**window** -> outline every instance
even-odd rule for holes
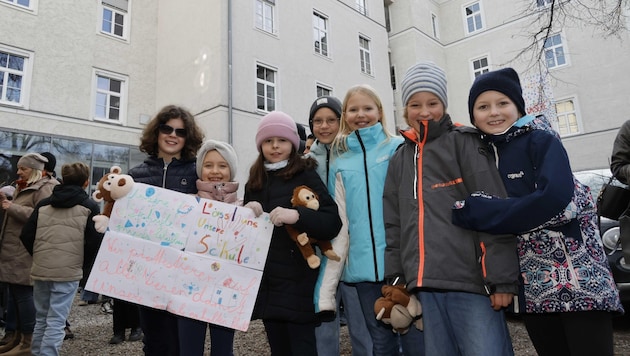
[[[432,13],[431,14],[431,20],[433,36],[435,39],[439,38],[438,21],[437,15]]]
[[[371,64],[370,51],[370,40],[362,36],[359,36],[360,53],[361,71],[366,74],[372,74]]]
[[[555,104],[558,122],[558,130],[561,136],[569,135],[579,133],[579,128],[576,111],[573,99],[569,99],[560,101]]]
[[[255,13],[256,28],[271,33],[275,33],[274,22],[275,0],[256,0],[256,15]]]
[[[37,4],[37,0],[2,0],[2,2],[12,4],[19,7],[24,8],[31,10],[34,10]]]
[[[482,15],[481,9],[480,2],[476,2],[465,7],[465,17],[467,32],[469,34],[479,31],[483,29]]]
[[[257,66],[257,109],[268,112],[275,110],[276,106],[276,71],[272,69],[259,64]]]
[[[21,51],[15,51],[6,47],[0,46],[0,104],[24,106],[26,103],[26,96],[28,81],[31,71],[30,67],[32,54]]]
[[[544,45],[544,55],[546,63],[547,68],[554,68],[566,65],[567,64],[565,55],[563,45],[562,39],[560,34],[556,34],[549,37],[545,40]]]
[[[111,73],[99,71],[95,71],[95,85],[94,118],[111,122],[120,123],[124,123],[124,111],[126,100],[128,78]]]
[[[367,11],[366,4],[365,0],[355,0],[355,6],[357,11],[364,15],[367,15]]]
[[[488,59],[487,57],[483,57],[483,58],[476,59],[472,61],[472,67],[474,78],[478,77],[480,75],[489,71]]]
[[[128,26],[126,23],[128,19],[128,0],[103,0],[101,4],[101,25],[100,32],[109,35],[125,39],[127,38]]]
[[[329,88],[321,85],[317,85],[316,92],[316,97],[327,96],[331,96],[332,94],[332,89]]]
[[[553,2],[553,0],[536,0],[536,3],[537,7],[545,7],[552,4]]]
[[[315,52],[324,56],[328,56],[328,19],[317,13],[313,13],[313,28],[314,44],[314,48]]]

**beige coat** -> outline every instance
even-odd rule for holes
[[[32,256],[27,252],[20,239],[20,235],[22,228],[30,216],[38,202],[45,198],[49,197],[52,193],[54,186],[60,184],[57,180],[50,177],[46,176],[17,193],[14,197],[13,204],[5,212],[5,216],[0,233],[0,282],[3,282],[22,285],[32,285],[32,281],[30,277],[32,262]]]

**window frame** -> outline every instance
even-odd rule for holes
[[[474,82],[475,79],[480,75],[488,72],[491,71],[491,66],[490,55],[488,54],[483,54],[469,60],[470,67],[472,80]],[[475,69],[475,62],[484,60],[485,59],[487,63],[488,64],[484,67],[480,67],[479,69]],[[478,71],[480,73],[477,75]],[[485,67],[485,71],[483,70]]]
[[[20,99],[18,102],[3,100],[6,95],[5,83],[3,79],[3,88],[0,92],[0,105],[6,106],[27,108],[29,107],[31,86],[33,72],[34,52],[18,49],[0,44],[0,51],[16,57],[20,57],[24,59],[22,70],[20,93]],[[7,67],[7,75],[12,74],[20,74],[15,70],[10,70],[9,72]],[[0,69],[0,71],[5,72],[5,69]]]
[[[578,135],[583,133],[583,126],[580,114],[579,113],[579,107],[578,103],[577,96],[573,95],[553,100],[553,104],[554,110],[556,114],[556,119],[553,125],[555,130],[559,133],[562,138]],[[562,133],[560,127],[560,122],[561,120],[565,122],[568,130],[571,126],[567,117],[567,119],[561,119],[561,116],[565,118],[572,113],[575,117],[575,125],[577,128],[577,132],[572,132],[571,133],[569,129],[566,133]],[[568,111],[560,113],[557,109],[558,104],[559,104],[571,101],[573,106],[573,111]]]
[[[553,70],[565,67],[570,65],[568,48],[565,36],[562,32],[557,32],[544,39],[541,46],[543,51],[543,59],[545,67],[549,70]],[[553,67],[548,66],[547,52],[548,54],[549,50],[545,47],[547,40],[548,42],[551,38],[555,38],[556,36],[561,40],[560,45],[553,45],[552,49],[554,54],[553,58],[556,65],[552,66]],[[564,64],[557,64],[558,57],[556,54],[556,49],[561,47],[562,51],[562,55],[564,60]]]
[[[430,12],[430,14],[432,30],[434,38],[439,39],[440,37],[439,24],[439,20],[438,16],[434,12]]]
[[[255,103],[256,111],[263,113],[268,113],[277,109],[278,107],[278,71],[277,67],[271,66],[267,64],[260,62],[256,62],[255,69],[256,78],[255,95]],[[261,67],[274,73],[274,81],[270,82],[263,78],[258,78],[258,68]],[[259,99],[258,85],[260,84],[264,85],[264,108],[260,108],[258,105],[258,97]],[[268,100],[269,102],[268,90],[271,86],[274,90],[273,91],[273,100],[274,106],[270,111]]]
[[[35,14],[37,13],[38,6],[39,0],[28,0],[29,4],[26,6],[18,3],[19,0],[0,0],[0,4],[3,4],[13,8]]]
[[[361,73],[372,76],[374,75],[371,56],[371,39],[367,36],[359,33],[359,45],[360,63],[360,67]],[[363,46],[363,42],[367,43],[367,49]]]
[[[466,36],[472,35],[485,30],[485,18],[482,4],[481,0],[468,3],[462,5],[463,22]],[[468,21],[469,18],[474,19],[476,18],[475,13],[468,15],[466,10],[474,5],[478,5],[479,8],[478,13],[480,25],[479,27],[475,27],[472,31],[469,30]]]
[[[254,0],[254,27],[259,30],[271,34],[277,34],[277,21],[275,1],[273,0]],[[265,8],[270,9],[271,20],[271,29],[268,29],[265,22]],[[258,11],[260,5],[262,12],[260,15]],[[261,21],[259,25],[259,17],[261,17]]]
[[[100,69],[93,68],[92,78],[91,103],[91,116],[92,120],[111,124],[125,125],[127,120],[127,108],[128,96],[129,78],[128,76]],[[98,88],[98,77],[103,77],[112,80],[116,80],[121,82],[120,95],[120,99],[118,108],[119,112],[118,119],[111,119],[108,117],[101,117],[97,115],[97,104],[98,94],[103,93],[107,95],[106,106],[106,116],[109,116],[109,109],[111,106],[111,91],[105,91]]]
[[[327,58],[331,57],[330,53],[329,28],[330,22],[328,17],[319,11],[313,10],[313,39],[314,43],[313,45],[314,53],[322,56]],[[323,30],[315,25],[317,20],[319,25],[323,20],[324,28]],[[321,38],[325,38],[326,49],[324,54],[323,46],[322,43]],[[318,50],[317,43],[319,43],[319,48]]]
[[[365,16],[367,16],[368,15],[367,6],[366,0],[355,0],[355,10],[361,14]]]
[[[130,27],[130,12],[129,10],[131,7],[130,1],[127,2],[127,10],[121,9],[117,7],[107,4],[102,1],[99,1],[98,12],[99,10],[97,29],[98,33],[108,37],[126,41],[130,40],[129,39]],[[112,17],[111,32],[108,32],[103,29],[103,25],[105,21],[104,12],[107,10],[112,12]],[[122,28],[122,33],[123,34],[119,35],[114,32],[116,27],[114,18],[115,20],[116,15],[120,15],[123,19]]]
[[[333,96],[333,90],[331,86],[323,84],[317,81],[316,86],[316,98],[318,98],[322,96]],[[323,92],[326,91],[326,93]]]

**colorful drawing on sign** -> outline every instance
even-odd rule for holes
[[[187,251],[218,258],[242,265],[260,269],[264,268],[268,248],[270,241],[261,236],[271,236],[273,225],[269,224],[259,224],[260,220],[268,222],[267,215],[255,218],[251,210],[229,204],[199,198],[198,210],[193,215],[198,218],[192,225],[185,249]],[[262,230],[271,230],[264,233],[258,233]]]
[[[159,309],[165,309],[176,314],[244,331],[248,328],[272,235],[273,227],[266,212],[257,218],[250,209],[204,199],[136,182],[133,190],[125,197],[117,201],[112,212],[107,231],[86,285],[87,290]]]
[[[188,253],[155,243],[112,231],[108,231],[105,236],[94,266],[86,285],[86,289],[116,298],[159,309],[164,309],[176,314],[244,331],[247,330],[263,271],[238,266],[230,263],[222,263],[213,258]]]
[[[198,205],[196,197],[140,183],[136,183],[130,193],[122,199],[117,200],[108,226],[110,230],[121,232],[178,249],[184,249],[191,225],[194,219],[191,215]]]

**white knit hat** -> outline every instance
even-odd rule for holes
[[[436,95],[442,102],[445,108],[448,106],[447,95],[447,82],[446,75],[443,69],[439,67],[434,63],[429,61],[423,61],[414,65],[408,69],[401,83],[403,105],[406,106],[411,96],[418,92],[430,92]]]
[[[206,140],[203,144],[199,150],[197,155],[196,168],[197,172],[197,176],[201,179],[203,163],[205,157],[207,153],[212,150],[217,150],[220,155],[226,160],[230,168],[230,181],[233,181],[236,175],[236,171],[238,166],[238,160],[236,152],[233,147],[229,144],[225,142],[213,140]]]

